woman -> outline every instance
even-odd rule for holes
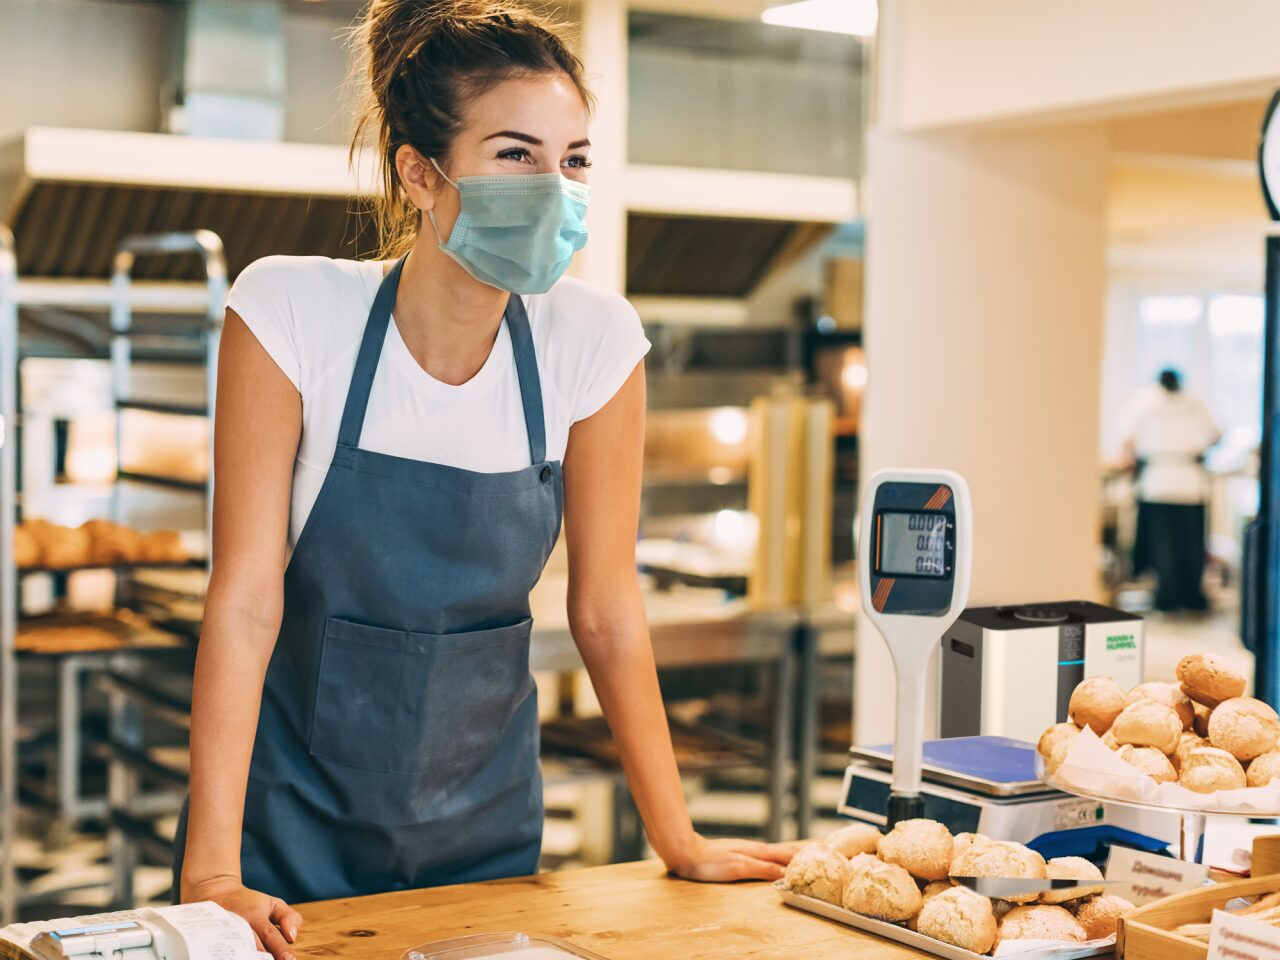
[[[1133,552],[1133,574],[1139,576],[1153,568],[1157,576],[1155,607],[1161,611],[1207,611],[1209,604],[1203,588],[1206,553],[1206,505],[1209,494],[1209,475],[1204,465],[1206,452],[1221,440],[1221,430],[1203,400],[1183,388],[1181,374],[1168,367],[1158,375],[1158,383],[1137,395],[1126,412],[1122,428],[1126,453],[1135,473],[1137,494],[1137,518]]]
[[[213,569],[195,675],[189,807],[180,822],[175,872],[182,901],[210,899],[247,918],[267,951],[287,959],[302,918],[287,903],[531,873],[538,864],[542,823],[536,696],[528,665],[530,593],[564,524],[568,541],[570,626],[612,729],[650,841],[673,873],[696,880],[776,879],[791,855],[787,848],[757,842],[703,839],[691,827],[670,742],[634,566],[645,404],[642,358],[650,345],[627,301],[561,275],[585,238],[588,97],[579,63],[545,21],[507,3],[374,0],[359,27],[375,101],[361,124],[378,124],[384,177],[382,262],[271,255],[247,266],[230,290],[219,366]]]

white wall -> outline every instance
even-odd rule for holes
[[[636,47],[630,53],[631,127],[629,158],[633,163],[763,171],[826,176],[856,176],[860,170],[862,93],[859,74],[835,64],[788,63],[695,55],[687,51]]]
[[[1280,4],[1273,0],[913,0],[882,0],[882,8],[897,25],[890,37],[882,30],[883,85],[882,107],[892,122],[911,129],[1028,119],[1041,123],[1068,116],[1095,118],[1106,113],[1240,97],[1269,90],[1280,74]]]
[[[364,91],[353,86],[362,78],[354,78],[351,86],[347,86],[348,57],[339,33],[348,23],[336,17],[292,14],[286,11],[283,26],[285,46],[285,140],[293,142],[347,144],[353,128],[355,100]]]
[[[15,139],[31,124],[117,130],[156,131],[159,127],[172,33],[170,25],[174,11],[157,4],[102,3],[89,0],[1,0],[0,5],[0,142]]]

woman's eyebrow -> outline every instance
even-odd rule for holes
[[[492,139],[504,137],[535,145],[541,146],[543,141],[530,135],[516,131],[505,130],[491,134],[483,139],[482,142]]]
[[[482,142],[497,138],[508,138],[538,146],[543,146],[543,141],[531,135],[511,130],[504,130],[489,135],[482,139]],[[568,145],[567,149],[579,149],[592,146],[589,140],[585,138],[573,142]]]

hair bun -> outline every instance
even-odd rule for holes
[[[467,102],[508,78],[562,75],[573,84],[589,108],[592,101],[583,77],[583,67],[559,31],[561,25],[512,0],[371,0],[360,20],[347,33],[359,55],[356,68],[361,72],[365,103],[353,132],[349,160],[353,160],[367,128],[378,130],[378,161],[384,190],[376,201],[379,257],[391,259],[408,249],[416,237],[421,217],[405,196],[395,159],[400,147],[411,146],[424,157],[448,158],[455,137],[463,127]]]

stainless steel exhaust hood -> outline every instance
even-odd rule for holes
[[[127,235],[210,229],[224,240],[230,276],[258,257],[273,253],[353,257],[367,254],[373,247],[370,222],[358,214],[360,199],[374,192],[347,169],[345,147],[129,132],[33,127],[19,139],[0,147],[0,220],[10,225],[16,238],[19,275],[46,278],[107,278],[117,244]],[[139,266],[138,280],[197,280],[202,274],[196,258],[157,258]]]
[[[348,167],[346,147],[148,133],[32,127],[19,139],[0,146],[0,221],[10,225],[16,237],[20,276],[52,279],[106,279],[110,274],[112,254],[125,235],[209,229],[223,238],[229,277],[260,256],[282,254],[358,257],[371,255],[375,245],[371,219],[363,214],[377,190],[377,172],[371,152],[357,153],[354,171]],[[852,215],[854,187],[847,181],[792,177],[772,193],[789,197],[789,207],[757,209],[735,198],[761,192],[755,180],[740,174],[694,181],[696,197],[688,202],[672,195],[660,168],[632,167],[628,169],[628,294],[736,298],[747,296],[765,276],[822,238],[835,222]],[[138,280],[196,281],[203,275],[197,258],[156,258],[138,266]],[[648,200],[662,196],[665,207]],[[678,183],[691,179],[681,170]],[[725,180],[718,197],[714,186]]]

